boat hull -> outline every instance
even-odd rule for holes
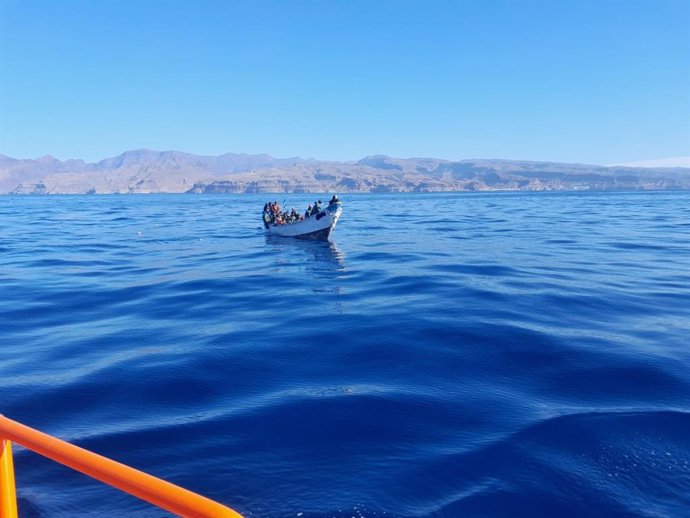
[[[303,239],[324,241],[328,240],[336,225],[342,211],[340,204],[330,206],[314,216],[289,224],[277,225],[269,225],[265,232],[274,235]]]

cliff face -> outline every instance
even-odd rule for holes
[[[135,150],[91,164],[78,160],[59,161],[49,155],[35,160],[19,160],[0,155],[0,193],[7,194],[162,193],[290,193],[313,192],[422,192],[520,190],[653,190],[690,189],[690,168],[639,168],[502,160],[475,160],[451,161],[429,158],[398,159],[380,155],[367,157],[357,162],[330,162],[296,158],[276,159],[267,155],[227,154],[215,157],[201,156],[171,151]]]

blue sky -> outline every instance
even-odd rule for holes
[[[601,164],[690,155],[690,3],[686,0],[615,0],[297,1],[72,1],[0,0],[0,153],[24,159],[50,153],[59,158],[82,158],[92,161],[135,148],[171,149],[209,155],[238,152],[348,160],[379,153],[402,157],[533,159]]]

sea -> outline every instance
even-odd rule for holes
[[[477,193],[433,194],[341,194],[344,212],[329,243],[265,236],[260,210],[270,200],[302,211],[318,197],[325,202],[331,194],[2,196],[0,200],[0,408],[1,414],[224,503],[246,517],[287,518],[556,517],[690,517],[690,192]],[[15,445],[14,456],[19,512],[26,517],[163,517],[165,512]]]

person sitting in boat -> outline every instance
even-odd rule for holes
[[[294,222],[300,220],[299,215],[294,207],[293,207],[290,214],[290,222]]]
[[[338,196],[334,194],[330,201],[329,200],[329,205],[333,205],[339,202]]]
[[[313,205],[309,204],[307,209],[304,215],[304,217],[305,219],[310,217],[312,213],[312,206]]]
[[[311,212],[311,215],[317,215],[321,210],[320,203],[320,199],[319,201],[315,201]]]

